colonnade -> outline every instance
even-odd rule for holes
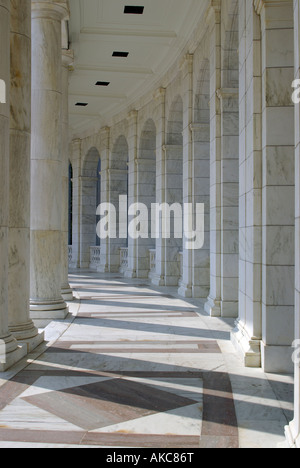
[[[74,57],[62,40],[62,24],[69,16],[67,1],[0,0],[1,78],[6,84],[6,103],[0,103],[0,249],[1,267],[0,304],[0,371],[5,371],[45,339],[37,326],[54,319],[64,319],[68,313],[67,301],[73,299],[68,280],[68,165],[72,163],[72,249],[71,268],[88,268],[90,264],[89,248],[95,244],[97,219],[95,209],[98,203],[118,203],[120,195],[128,195],[128,204],[143,203],[150,209],[152,203],[202,203],[204,207],[204,243],[201,249],[188,250],[183,239],[164,239],[162,233],[165,226],[160,225],[158,238],[103,238],[99,247],[98,271],[113,272],[122,271],[126,277],[150,279],[155,286],[175,286],[183,297],[200,299],[210,316],[236,318],[232,341],[246,366],[261,367],[267,372],[295,372],[295,419],[285,430],[290,446],[300,446],[300,369],[291,344],[300,337],[300,230],[300,155],[300,107],[292,102],[292,82],[300,73],[299,0],[222,0],[207,1],[207,12],[183,56],[179,57],[164,79],[164,85],[154,90],[99,131],[83,138],[75,135],[70,143],[68,139],[68,71]],[[120,259],[120,251],[126,251],[124,265]]]
[[[67,20],[69,13],[67,2],[38,2],[27,0],[2,0],[0,6],[1,55],[0,62],[1,79],[6,83],[5,103],[0,103],[1,123],[1,195],[1,237],[0,353],[0,371],[5,371],[44,341],[44,333],[37,329],[55,318],[65,318],[68,313],[68,307],[62,295],[69,301],[73,298],[68,282],[68,264],[67,259],[68,237],[67,217],[68,165],[68,67],[73,53],[62,48],[62,23]]]

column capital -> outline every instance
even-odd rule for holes
[[[180,64],[179,66],[182,71],[186,65],[187,66],[190,72],[191,70],[192,72],[193,68],[194,55],[192,54],[186,53],[181,60]]]
[[[129,121],[132,120],[135,122],[137,121],[138,115],[138,110],[134,109],[135,110],[131,110],[128,115],[128,119]]]
[[[284,3],[285,4],[291,4],[293,3],[292,0],[253,0],[254,7],[257,14],[260,15],[261,15],[262,12],[264,7],[282,7]]]
[[[166,88],[161,87],[157,89],[153,94],[153,99],[158,100],[156,101],[165,99],[166,92]]]
[[[226,99],[233,98],[237,99],[239,96],[239,89],[237,88],[219,88],[216,92],[217,96],[219,99],[220,100]]]
[[[56,20],[61,21],[69,18],[69,9],[68,2],[65,0],[58,1],[60,0],[53,1],[49,0],[32,0],[31,4],[32,6],[32,18],[43,18],[43,19],[47,18]]]
[[[213,22],[214,23],[220,22],[221,6],[221,0],[210,0],[210,3],[205,14],[205,21],[207,25],[209,25]]]

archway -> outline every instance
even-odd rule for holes
[[[183,217],[183,212],[182,208],[183,200],[183,102],[181,96],[177,96],[172,103],[169,113],[167,124],[167,131],[165,153],[165,202],[171,207],[176,205],[182,209],[169,212],[171,216],[170,231],[170,238],[165,239],[165,286],[178,286],[182,275],[182,264],[183,236],[179,237],[175,234],[175,227],[182,225]],[[165,226],[166,231],[169,228]]]
[[[150,217],[151,213],[151,205],[156,202],[156,127],[154,122],[152,119],[148,119],[144,125],[140,138],[139,157],[136,162],[137,166],[137,202],[143,204],[147,207],[148,217],[148,232],[144,232],[136,241],[136,273],[138,278],[146,278],[149,276],[150,268],[150,251],[155,248],[155,240],[151,238],[151,221]]]
[[[100,245],[97,239],[96,229],[97,219],[96,213],[97,207],[100,202],[98,190],[99,178],[100,177],[99,168],[100,155],[97,149],[93,146],[88,152],[84,161],[82,170],[81,211],[81,259],[80,264],[81,268],[91,268],[96,269],[98,264],[100,261],[100,253],[91,252],[91,248],[96,247]]]
[[[109,203],[115,208],[116,214],[116,224],[119,228],[121,224],[128,223],[128,214],[125,215],[123,211],[120,211],[120,196],[124,196],[128,197],[128,172],[129,150],[126,136],[122,135],[117,138],[113,148],[111,155],[109,171]],[[108,241],[109,263],[109,272],[117,272],[121,269],[124,274],[128,266],[128,239],[127,232],[121,236],[117,228],[116,238],[109,237]],[[128,212],[128,205],[127,208],[127,214]],[[123,226],[123,231],[125,231]]]

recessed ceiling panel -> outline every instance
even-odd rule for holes
[[[80,117],[82,124],[82,130],[86,132],[89,120],[92,129],[95,125],[95,121],[106,126],[114,115],[126,109],[129,104],[141,97],[155,86],[182,52],[208,5],[208,0],[69,0],[71,13],[70,18],[70,40],[74,55],[74,69],[70,77],[70,126],[76,136],[80,133]],[[143,14],[124,14],[124,6],[144,6]],[[89,102],[86,108],[75,106],[76,102]],[[114,52],[127,52],[128,56],[113,56]],[[108,82],[108,86],[94,86],[98,82]]]

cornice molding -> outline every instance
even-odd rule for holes
[[[291,4],[294,2],[291,0],[253,0],[254,7],[257,14],[260,15],[261,15],[262,12],[264,7],[266,6],[271,7],[282,7],[284,2],[286,4]]]

